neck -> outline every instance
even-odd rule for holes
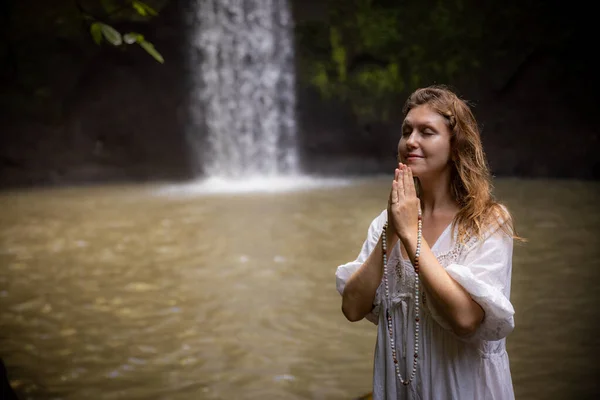
[[[454,213],[459,209],[458,205],[451,192],[450,185],[450,173],[448,172],[435,178],[424,177],[423,179],[419,179],[420,187],[420,194],[422,213],[429,216],[436,214],[449,212]]]

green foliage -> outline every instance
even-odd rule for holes
[[[90,32],[95,42],[100,46],[103,36],[108,43],[114,46],[128,45],[136,43],[142,47],[147,53],[160,63],[164,63],[164,58],[156,49],[153,44],[148,41],[140,34],[133,32],[123,35],[108,23],[97,21],[97,17],[87,14],[86,18],[93,21],[90,27]],[[145,3],[137,0],[128,0],[124,1],[112,0],[100,0],[100,3],[108,17],[119,18],[125,17],[129,14],[130,19],[132,12],[141,17],[153,17],[158,15],[157,11],[153,8]]]
[[[146,4],[139,1],[134,0],[132,3],[133,8],[142,16],[157,16],[158,14],[155,10]]]
[[[95,22],[90,25],[90,32],[95,42],[99,45],[102,41],[102,28],[103,24],[99,22]]]
[[[154,48],[153,44],[147,41],[143,40],[137,42],[142,48],[159,62],[164,64],[164,60],[161,54]]]
[[[108,16],[109,15],[113,15],[123,8],[120,0],[99,0],[102,7]]]
[[[106,24],[97,22],[96,24],[99,24],[101,28],[101,32],[104,37],[108,42],[114,46],[120,46],[123,42],[121,34],[115,29],[111,26]]]
[[[334,27],[330,27],[330,42],[332,50],[332,60],[335,64],[337,68],[337,75],[340,82],[344,82],[346,80],[347,70],[346,66],[347,62],[346,55],[346,50],[341,42],[341,36],[339,30]]]
[[[161,63],[164,63],[164,59],[161,54],[157,52],[152,43],[145,40],[144,36],[135,32],[131,32],[124,35],[123,36],[125,43],[130,44],[137,43],[156,60]]]
[[[28,0],[10,0],[0,4],[0,21],[5,34],[0,36],[0,76],[3,93],[0,97],[0,105],[7,114],[20,115],[56,122],[62,118],[70,95],[79,81],[79,73],[98,53],[100,46],[113,46],[124,50],[131,46],[139,46],[158,62],[163,63],[164,59],[154,45],[130,27],[123,33],[121,26],[142,25],[152,20],[170,0],[54,0],[50,1]]]
[[[300,82],[314,87],[326,98],[335,99],[350,105],[359,118],[380,119],[396,113],[406,95],[418,87],[435,83],[456,84],[459,78],[466,79],[478,68],[489,68],[491,72],[499,61],[503,64],[504,73],[489,72],[488,79],[493,80],[494,87],[503,87],[525,59],[537,49],[553,50],[563,48],[573,35],[573,25],[565,25],[555,7],[542,2],[525,2],[518,0],[505,0],[501,2],[482,2],[474,0],[428,0],[420,1],[380,0],[323,0],[322,5],[326,11],[296,25],[296,37],[301,76]],[[535,25],[531,23],[532,15],[536,17]]]
[[[302,79],[318,89],[323,96],[336,98],[350,104],[358,116],[366,118],[383,118],[389,114],[392,107],[397,108],[397,97],[422,85],[434,82],[451,82],[457,75],[479,65],[478,48],[484,21],[473,9],[467,10],[463,1],[405,2],[378,0],[348,0],[343,2],[329,2],[329,12],[325,21],[311,21],[298,24],[297,29],[302,70],[305,74]]]
[[[133,32],[131,32],[124,35],[123,36],[125,43],[130,44],[136,43],[144,39],[143,35]]]
[[[109,16],[114,20],[145,20],[158,15],[157,8],[147,4],[147,0],[143,2],[138,0],[94,0],[99,2],[104,14]],[[158,5],[164,3],[164,0],[153,0],[152,3],[156,3]],[[91,0],[85,0],[89,2]]]

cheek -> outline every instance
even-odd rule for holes
[[[445,155],[448,162],[451,161],[452,157],[452,151],[450,143],[447,142],[445,146]]]
[[[449,146],[444,143],[440,143],[440,144],[437,148],[438,158],[442,159],[446,159],[450,157],[450,150]]]
[[[399,152],[405,149],[406,143],[406,141],[402,139],[400,139],[400,142],[399,140],[397,148]]]
[[[437,157],[435,158],[442,160],[449,160],[451,157],[451,152],[450,145],[451,144],[446,141],[440,140],[432,146],[432,150],[436,153]]]

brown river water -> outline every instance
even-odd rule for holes
[[[356,258],[370,222],[386,205],[390,178],[352,181],[347,184],[271,193],[202,193],[159,185],[134,185],[16,191],[0,193],[0,355],[8,369],[11,384],[21,399],[352,399],[370,391],[376,328],[368,322],[349,323],[342,315],[334,275],[336,266]],[[512,291],[516,328],[507,340],[517,400],[600,398],[597,387],[599,338],[594,323],[600,316],[597,297],[600,290],[600,183],[539,180],[497,179],[496,194],[514,213],[519,231],[529,242],[515,246]]]

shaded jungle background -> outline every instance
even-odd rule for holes
[[[413,88],[434,83],[449,84],[474,104],[491,166],[496,176],[548,177],[597,179],[600,175],[597,153],[598,131],[595,117],[598,80],[592,52],[592,24],[587,23],[585,9],[556,2],[527,1],[477,2],[468,0],[409,2],[376,0],[334,1],[300,0],[292,2],[295,19],[299,140],[303,170],[311,173],[358,174],[386,171],[393,164],[403,101]],[[188,103],[194,66],[187,61],[191,0],[157,0],[148,2],[160,15],[146,17],[119,10],[119,1],[95,0],[71,1],[3,0],[0,45],[0,185],[21,186],[121,181],[184,180],[202,173],[190,167],[200,155],[191,154],[184,131],[189,122]],[[166,60],[162,65],[137,46],[96,45],[90,32],[90,14],[124,32],[131,30],[144,34]]]

